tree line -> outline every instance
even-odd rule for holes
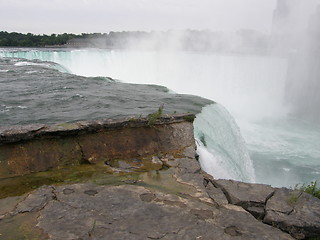
[[[76,37],[81,37],[81,35],[69,34],[65,33],[61,34],[41,35],[37,35],[30,33],[25,34],[21,33],[13,32],[10,33],[5,31],[0,31],[0,46],[3,47],[41,47],[59,45],[63,45],[67,43],[67,41]]]
[[[177,31],[171,30],[160,32],[129,31],[102,33],[91,33],[73,34],[69,33],[45,35],[37,35],[30,33],[25,34],[14,32],[9,33],[4,31],[0,31],[0,47],[42,47],[59,46],[80,48],[83,47],[106,48],[111,48],[120,49],[128,47],[133,47],[136,49],[152,49],[150,50],[167,49],[185,50],[196,51],[206,51],[219,52],[253,54],[266,54],[272,46],[271,36],[267,35],[254,30],[247,30],[243,29],[238,31],[232,35],[219,32],[213,32],[209,30],[193,30]]]

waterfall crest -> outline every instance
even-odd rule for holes
[[[241,180],[247,182],[255,182],[255,175],[253,165],[251,160],[244,140],[241,135],[240,130],[233,118],[223,106],[219,104],[212,104],[203,108],[201,112],[197,116],[194,123],[195,131],[195,136],[197,144],[200,163],[202,168],[208,173],[217,178]]]

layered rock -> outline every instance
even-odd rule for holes
[[[84,163],[99,163],[112,161],[116,159],[126,160],[138,157],[146,157],[161,153],[176,153],[182,149],[189,146],[194,146],[193,130],[192,121],[194,116],[190,114],[183,115],[163,116],[150,125],[148,118],[133,118],[122,120],[110,120],[84,121],[75,123],[59,124],[49,126],[38,124],[34,125],[0,128],[0,178],[21,175],[71,165],[78,165]]]

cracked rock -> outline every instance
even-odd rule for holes
[[[234,239],[247,240],[292,239],[288,234],[258,221],[247,212],[232,209],[220,208],[201,202],[194,198],[187,198],[148,189],[141,186],[124,185],[120,186],[100,186],[93,184],[74,184],[55,187],[54,192],[52,187],[44,187],[29,194],[27,198],[19,204],[20,215],[29,213],[21,213],[21,211],[35,211],[39,216],[37,220],[37,228],[52,240],[68,240],[81,239],[85,240],[122,239],[134,240],[153,239],[161,239],[174,240],[179,239],[230,240]],[[5,226],[0,221],[0,229]]]
[[[274,193],[274,188],[268,185],[258,184],[245,183],[232,180],[213,180],[213,184],[221,189],[225,194],[230,204],[238,205],[242,207],[252,214],[256,218],[261,220],[264,216],[264,211],[265,203],[270,196]]]
[[[273,226],[280,228],[280,229],[289,233],[297,239],[301,239],[320,236],[320,200],[306,193],[303,193],[285,188],[281,188],[276,190],[273,196],[267,201],[266,208],[266,216],[262,221]]]
[[[208,194],[210,198],[214,200],[218,205],[224,205],[228,204],[228,201],[226,197],[220,188],[215,187],[211,182],[208,182],[208,183],[205,187]]]

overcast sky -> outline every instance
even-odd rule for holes
[[[15,31],[19,32],[44,33],[48,34],[53,33],[74,32],[72,33],[93,32],[103,32],[129,30],[148,30],[189,29],[207,29],[223,31],[234,31],[238,29],[257,29],[265,33],[270,32],[272,13],[276,5],[276,0],[0,0],[0,31]]]

